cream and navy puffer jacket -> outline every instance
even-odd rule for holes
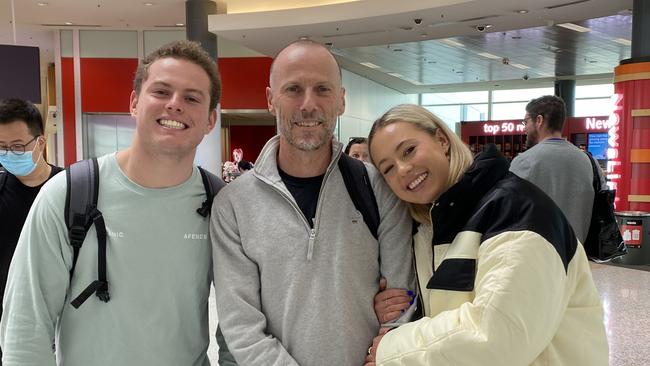
[[[417,269],[426,315],[423,319],[404,325],[387,333],[380,342],[377,352],[377,366],[408,365],[462,366],[469,365],[510,365],[589,366],[608,365],[608,346],[603,321],[603,311],[584,250],[558,207],[536,186],[508,172],[508,162],[491,146],[476,158],[475,162],[461,179],[435,202],[431,212],[433,237],[430,232],[431,226],[422,226],[415,239]]]

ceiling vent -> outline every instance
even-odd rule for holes
[[[482,20],[486,19],[493,18],[500,16],[501,15],[486,15],[488,16],[483,16],[479,17],[469,18],[457,21],[460,22],[466,22]]]
[[[578,4],[587,2],[590,0],[578,0],[580,1],[575,1],[567,3],[551,6],[546,7],[544,8],[550,10],[564,7]]]
[[[365,35],[383,33],[388,32],[385,30],[375,30],[377,31],[357,32],[348,33],[334,34],[322,35],[321,38],[332,38],[348,36],[352,36]]]
[[[95,24],[41,24],[41,26],[52,27],[102,27],[101,25]]]

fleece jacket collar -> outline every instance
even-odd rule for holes
[[[281,184],[282,180],[279,174],[278,169],[277,159],[280,141],[280,135],[276,135],[267,142],[263,148],[255,164],[253,171],[256,177],[270,184],[275,185]],[[336,165],[343,149],[343,144],[332,139],[332,157],[326,172],[326,176]]]

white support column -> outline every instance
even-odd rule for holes
[[[195,159],[195,163],[212,173],[220,177],[221,177],[221,164],[222,160],[221,155],[221,109],[219,103],[216,108],[217,114],[216,125],[210,134],[206,135],[197,148]]]
[[[54,33],[54,49],[55,77],[56,99],[57,114],[55,119],[57,128],[56,129],[56,154],[54,163],[59,166],[63,167],[65,162],[64,157],[64,133],[62,113],[63,113],[63,103],[62,80],[62,67],[61,60],[62,56],[61,45],[61,30],[57,29]]]
[[[75,111],[75,121],[76,143],[76,160],[83,160],[83,126],[82,105],[81,86],[80,63],[80,42],[79,29],[73,29],[73,56],[74,78],[74,89]]]

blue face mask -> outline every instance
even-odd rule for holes
[[[37,165],[32,159],[33,151],[28,151],[21,155],[17,155],[12,152],[8,151],[5,155],[0,155],[0,164],[10,173],[16,176],[26,176],[33,172]]]

